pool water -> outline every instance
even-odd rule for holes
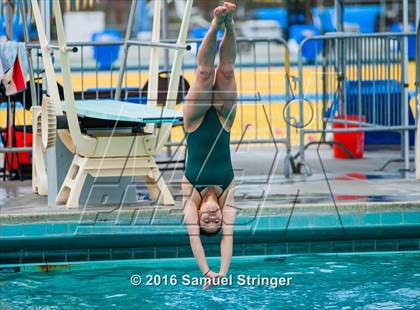
[[[292,277],[291,285],[274,287],[269,285],[255,286],[241,286],[235,280],[232,286],[217,286],[205,291],[199,287],[183,282],[183,275],[187,275],[190,283],[194,276],[199,276],[195,262],[191,260],[171,260],[164,263],[157,262],[146,264],[138,260],[135,265],[114,266],[104,269],[92,269],[65,271],[31,273],[3,271],[0,275],[0,309],[46,309],[104,308],[149,309],[171,308],[176,309],[216,308],[225,309],[366,309],[420,309],[420,254],[415,254],[354,255],[334,256],[330,255],[306,256],[292,256],[278,259],[256,258],[234,259],[231,270],[234,280],[240,275],[255,277]],[[177,285],[168,285],[150,286],[143,285],[148,274],[162,278],[165,274],[177,280]],[[141,275],[143,279],[141,285],[135,286],[129,282],[133,274]],[[217,261],[213,260],[210,265],[217,266]]]

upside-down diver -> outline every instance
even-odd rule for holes
[[[236,54],[236,42],[233,18],[236,7],[233,3],[225,2],[223,6],[219,6],[214,9],[214,18],[198,52],[196,76],[189,91],[183,108],[184,118],[184,127],[187,134],[187,147],[188,153],[183,188],[184,222],[188,227],[191,249],[204,277],[213,278],[226,276],[231,262],[233,245],[233,231],[236,214],[234,206],[234,174],[232,166],[230,150],[230,130],[235,119],[237,94],[234,70]],[[214,272],[209,268],[200,235],[212,236],[221,232],[221,262],[219,272]],[[224,27],[224,35],[220,43],[219,52],[219,62],[216,70],[214,64],[218,49],[217,42],[217,32]]]

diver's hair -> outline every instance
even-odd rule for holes
[[[218,235],[222,228],[221,226],[214,232],[212,232],[210,233],[206,231],[201,228],[200,229],[200,236],[203,235],[207,237],[212,237]]]

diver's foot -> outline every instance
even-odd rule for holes
[[[228,12],[228,8],[224,6],[219,6],[214,9],[214,17],[212,23],[212,25],[217,26],[215,27],[219,28],[224,24],[225,20],[225,18]]]
[[[230,2],[224,2],[224,5],[223,5],[227,10],[226,16],[224,20],[225,25],[227,29],[232,29],[233,27],[234,22],[233,21],[233,16],[236,10],[236,5]]]

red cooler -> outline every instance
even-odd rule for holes
[[[5,169],[9,169],[9,165],[12,165],[11,170],[17,171],[19,165],[31,165],[32,161],[32,152],[10,152],[6,153],[7,158]],[[15,147],[25,147],[25,133],[20,130],[13,131],[13,129],[9,127],[8,134],[9,134],[8,139],[12,138],[13,134],[15,134]],[[31,148],[32,144],[32,133],[26,131],[26,146]],[[6,132],[2,132],[2,138],[5,143],[6,137]],[[11,146],[10,140],[8,142],[9,146]]]
[[[355,158],[363,158],[364,152],[365,136],[365,132],[333,132],[333,140],[340,143],[346,147]],[[333,144],[333,150],[334,158],[349,158],[349,156],[339,145]],[[357,124],[353,124],[347,123],[348,124],[333,122],[333,129],[344,128],[358,128],[361,127]],[[359,115],[348,115],[347,116],[339,117],[335,118],[335,120],[359,122]],[[365,117],[363,116],[361,120],[365,123]]]

